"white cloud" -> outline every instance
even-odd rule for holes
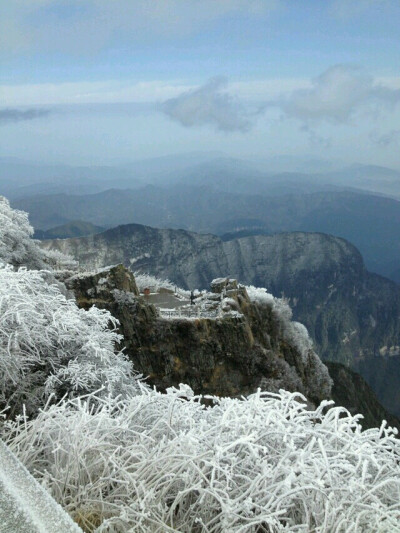
[[[281,108],[287,117],[298,119],[307,125],[323,121],[339,123],[346,123],[359,111],[367,109],[377,114],[391,106],[395,105],[400,102],[400,89],[386,86],[376,80],[359,67],[345,65],[337,65],[330,68],[313,80],[310,88],[299,89],[292,92],[290,96],[279,99],[273,103]]]
[[[83,55],[96,52],[114,40],[122,39],[127,43],[152,39],[156,36],[166,38],[177,38],[196,33],[223,17],[239,14],[243,17],[257,17],[266,15],[280,4],[282,0],[87,0],[13,0],[1,2],[2,15],[0,25],[0,46],[4,53],[19,53],[34,50],[58,51]]]
[[[386,133],[380,134],[373,130],[370,135],[370,140],[376,144],[382,147],[386,148],[394,146],[400,146],[400,129],[392,129]]]
[[[183,92],[197,89],[198,85],[182,80],[152,80],[134,81],[109,80],[98,82],[91,82],[87,81],[12,85],[4,85],[0,87],[0,95],[3,106],[46,105],[70,104],[79,103],[121,103],[134,102],[138,103],[161,102],[178,96]],[[231,96],[253,105],[260,105],[267,100],[272,100],[296,90],[313,87],[310,80],[305,78],[283,78],[281,79],[272,79],[231,82],[224,88]],[[400,78],[389,78],[386,84],[400,87]]]
[[[242,105],[229,94],[225,90],[227,83],[225,79],[219,77],[211,80],[201,87],[184,92],[178,96],[164,102],[161,107],[162,111],[172,119],[177,122],[186,127],[192,127],[206,125],[213,125],[219,130],[228,132],[235,131],[240,131],[244,132],[249,130],[252,124],[250,119],[251,115]]]
[[[390,116],[385,110],[392,110],[400,100],[400,77],[373,78],[358,67],[339,65],[330,68],[313,80],[304,78],[268,79],[227,82],[221,78],[217,78],[201,86],[182,80],[155,80],[131,81],[112,80],[100,82],[82,82],[49,84],[5,85],[0,90],[2,105],[9,108],[43,106],[48,107],[63,104],[119,104],[123,103],[148,104],[162,111],[179,123],[189,127],[208,124],[225,131],[246,131],[252,126],[255,117],[268,107],[269,111],[267,121],[280,112],[283,117],[292,119],[307,127],[308,132],[318,124],[335,124],[354,123],[355,118],[367,117],[371,125],[381,116]],[[391,128],[396,128],[392,120]]]
[[[118,80],[110,80],[102,82],[47,83],[41,84],[11,85],[5,85],[0,88],[0,94],[3,105],[11,106],[36,105],[83,104],[110,103],[138,103],[159,102],[178,95],[194,86],[177,81],[166,82],[162,81],[122,82]]]
[[[273,78],[269,79],[265,79],[235,82],[235,81],[230,82],[228,89],[229,93],[236,96],[244,101],[256,104],[260,104],[272,99],[279,98],[282,94],[287,94],[295,90],[306,89],[312,87],[311,81],[307,78]]]

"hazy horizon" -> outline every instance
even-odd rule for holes
[[[187,168],[191,169],[203,164],[238,162],[250,165],[265,175],[285,173],[319,175],[323,175],[353,168],[372,168],[392,170],[400,173],[400,166],[379,165],[366,162],[362,163],[356,160],[324,159],[311,154],[305,154],[301,156],[297,156],[290,154],[275,154],[268,156],[250,154],[246,155],[229,154],[221,151],[186,151],[184,152],[173,152],[160,155],[156,154],[152,157],[141,157],[112,160],[103,163],[97,162],[91,162],[73,163],[69,161],[27,158],[15,156],[8,156],[0,154],[0,161],[4,163],[12,163],[42,167],[64,167],[73,169],[80,168],[107,168],[124,169],[133,168],[138,164],[142,165],[147,163],[153,165],[160,162],[176,160],[177,164],[184,168],[184,162],[187,161]],[[4,173],[4,168],[0,175]]]
[[[337,0],[297,2],[290,0],[206,0],[200,4],[194,0],[106,1],[20,0],[1,5],[0,57],[1,61],[0,155],[51,164],[90,165],[112,165],[175,154],[216,151],[235,159],[269,158],[281,155],[342,162],[344,166],[355,163],[385,166],[400,170],[400,33],[396,23],[400,18],[400,4],[393,0]]]

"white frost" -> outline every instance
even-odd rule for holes
[[[78,399],[45,409],[32,421],[23,419],[7,425],[8,442],[18,456],[75,519],[87,518],[86,531],[127,533],[132,531],[146,533],[163,532],[235,533],[269,531],[276,533],[333,533],[398,533],[400,516],[400,442],[383,423],[382,428],[362,431],[357,419],[341,407],[327,409],[331,402],[324,402],[314,411],[307,410],[303,396],[282,391],[278,394],[258,393],[242,400],[226,398],[208,397],[215,406],[206,408],[186,385],[163,394],[147,389],[130,400],[104,399],[101,403]]]
[[[11,266],[0,266],[0,403],[9,403],[12,410],[17,412],[23,401],[29,411],[35,411],[52,392],[58,395],[68,394],[77,395],[103,388],[105,394],[118,394],[129,389],[129,382],[134,387],[132,376],[132,365],[116,347],[121,338],[116,331],[117,322],[108,311],[93,307],[87,311],[78,308],[74,301],[66,298],[55,284],[45,282],[46,272],[31,271],[21,268],[16,272]]]

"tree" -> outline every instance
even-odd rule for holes
[[[0,195],[0,261],[18,267],[22,265],[28,268],[39,269],[46,267],[45,258],[45,254],[31,237],[34,231],[28,220],[28,214],[22,211],[16,210],[11,208],[8,200],[4,197]]]
[[[22,211],[12,209],[6,197],[0,196],[0,262],[13,265],[15,267],[24,266],[29,269],[72,270],[76,270],[78,263],[68,256],[57,251],[50,251],[42,250],[36,241],[31,238],[34,232],[33,228],[29,223],[28,214]]]

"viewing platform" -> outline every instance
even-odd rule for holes
[[[179,318],[204,318],[215,319],[229,312],[237,313],[236,305],[234,299],[241,289],[238,285],[236,280],[228,278],[219,278],[211,281],[211,292],[203,291],[192,292],[190,297],[190,291],[174,291],[171,289],[162,289],[156,292],[151,292],[145,289],[142,294],[146,301],[154,305],[158,310],[162,318],[178,319]]]

